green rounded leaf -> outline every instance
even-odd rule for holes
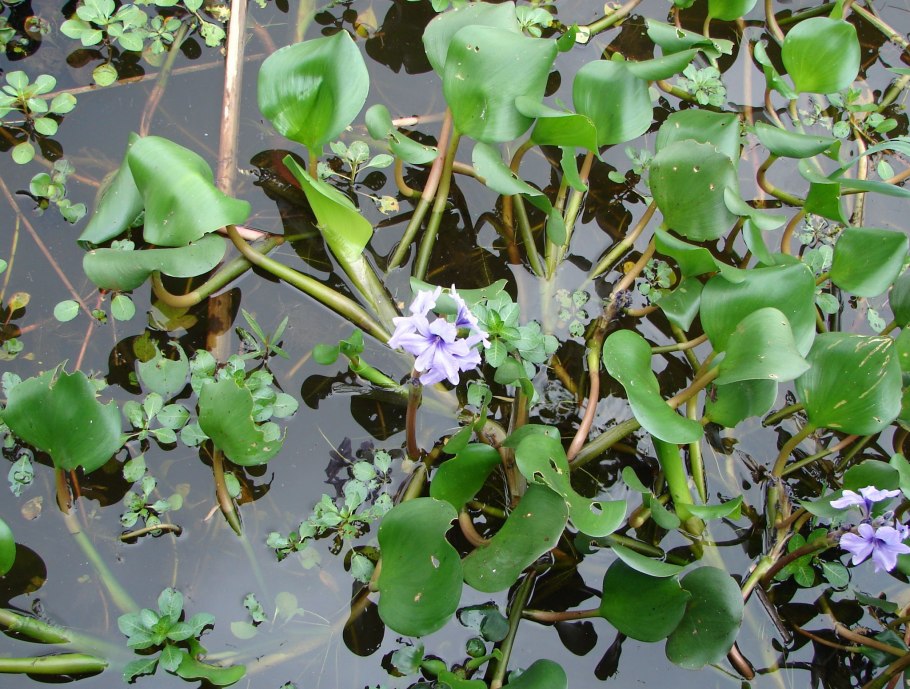
[[[530,436],[520,443],[515,451],[515,459],[521,473],[530,481],[544,484],[564,498],[569,510],[569,517],[577,529],[588,536],[597,537],[606,536],[620,527],[625,517],[626,507],[625,501],[601,501],[587,498],[575,492],[571,485],[570,471],[568,461],[560,440],[547,435]]]
[[[725,21],[733,21],[743,16],[752,10],[758,0],[708,0],[708,16]]]
[[[768,379],[753,379],[722,385],[717,385],[711,389],[711,394],[706,398],[705,416],[712,421],[728,428],[732,428],[745,419],[766,414],[777,400],[778,382]]]
[[[889,294],[889,304],[892,310],[896,323],[903,328],[910,323],[910,271],[906,271],[897,278]]]
[[[149,360],[137,362],[137,373],[144,390],[159,394],[163,400],[169,400],[184,389],[190,368],[186,355],[182,347],[176,342],[172,344],[178,355],[178,360],[167,359],[153,341],[155,356]]]
[[[738,178],[736,168],[729,157],[710,144],[698,143],[692,140],[682,140],[661,149],[653,159],[650,169],[650,184],[655,203],[663,215],[665,224],[678,233],[695,241],[704,241],[716,239],[726,234],[737,220],[737,216],[728,210],[724,197],[725,189],[730,188],[738,193]]]
[[[103,87],[108,86],[117,81],[118,75],[116,68],[111,63],[106,63],[96,67],[92,72],[92,77],[96,84]],[[90,41],[89,45],[96,43],[102,38],[101,32],[93,32],[87,36],[83,36],[83,44],[88,37]],[[91,40],[97,37],[98,40]]]
[[[744,318],[757,310],[768,307],[776,308],[788,319],[799,354],[804,355],[809,351],[815,336],[815,277],[804,263],[752,269],[743,273],[741,282],[733,283],[721,276],[715,276],[707,282],[702,293],[700,315],[702,325],[716,351],[727,350],[729,338]]]
[[[174,247],[183,246],[227,225],[244,223],[250,212],[250,203],[226,196],[213,185],[214,176],[208,164],[197,154],[164,138],[148,135],[137,140],[129,149],[127,159],[134,181],[142,196],[145,210],[143,236],[146,241],[157,246]]]
[[[114,319],[120,321],[127,321],[133,318],[136,312],[136,306],[129,296],[122,294],[118,294],[111,300],[111,314]]]
[[[516,678],[509,681],[505,687],[509,689],[568,689],[568,678],[563,668],[552,660],[540,659],[535,661]]]
[[[782,48],[782,61],[798,92],[826,94],[837,92],[850,86],[858,75],[861,61],[861,49],[855,27],[848,22],[827,17],[813,17],[802,21],[792,28],[786,36]]]
[[[671,577],[679,573],[684,567],[661,561],[646,556],[619,544],[615,543],[610,547],[620,560],[621,560],[629,567],[637,571],[650,577],[661,578]]]
[[[471,25],[460,29],[453,38],[447,55],[443,77],[443,92],[452,112],[455,129],[477,140],[491,143],[512,141],[526,131],[533,122],[520,112],[514,103],[518,97],[525,97],[539,101],[543,96],[549,73],[557,52],[555,41],[531,38],[498,28]]]
[[[382,557],[382,567],[377,583],[380,594],[379,615],[385,624],[398,633],[410,636],[423,636],[439,629],[447,623],[457,608],[462,591],[462,564],[457,551],[447,542],[445,535],[457,515],[453,507],[447,503],[430,498],[417,498],[397,505],[386,514],[379,528],[378,536]]]
[[[457,7],[436,17],[427,25],[423,35],[423,43],[428,60],[436,73],[443,77],[448,51],[453,38],[458,31],[467,26],[485,26],[497,28],[517,34],[521,34],[521,28],[517,18],[514,2],[496,4],[477,2]]]
[[[521,97],[516,100],[516,106],[522,114],[537,120],[530,137],[536,144],[570,147],[572,158],[574,162],[574,147],[582,147],[591,151],[597,151],[597,133],[593,123],[588,117],[568,111],[557,110],[531,98]],[[577,177],[577,168],[573,171]]]
[[[430,494],[433,498],[447,502],[459,511],[464,507],[465,503],[473,498],[483,485],[489,475],[501,462],[501,457],[496,449],[488,445],[480,443],[472,443],[463,448],[452,458],[442,464],[434,475],[430,487]]]
[[[61,322],[67,322],[73,320],[78,314],[80,308],[78,302],[71,300],[64,300],[55,305],[53,312],[55,319]]]
[[[83,268],[88,278],[99,288],[122,291],[129,291],[141,286],[154,271],[176,277],[193,277],[209,271],[219,264],[226,250],[226,241],[218,235],[209,235],[184,247],[165,249],[125,250],[101,248],[90,251],[83,256]]]
[[[233,462],[242,466],[252,466],[264,464],[279,452],[283,443],[283,436],[275,440],[266,440],[266,436],[261,427],[254,422],[252,417],[254,401],[249,390],[239,385],[232,379],[224,379],[216,382],[209,382],[204,385],[199,396],[199,424],[204,433],[209,436],[217,447]]]
[[[625,63],[629,71],[638,78],[648,81],[653,81],[667,79],[683,71],[697,54],[698,49],[690,49],[656,58],[637,62],[629,61]]]
[[[733,161],[738,161],[740,156],[740,125],[738,117],[733,113],[721,113],[693,108],[672,113],[660,127],[655,143],[655,150],[659,151],[676,142],[687,140],[692,140],[699,143],[710,144],[726,155]]]
[[[752,312],[741,321],[727,339],[727,353],[720,365],[719,373],[716,383],[720,385],[748,380],[764,379],[783,382],[797,378],[808,369],[809,365],[798,351],[789,322],[784,314],[776,308],[766,307]]]
[[[667,638],[677,627],[684,616],[689,595],[681,586],[676,576],[658,577],[641,572],[628,565],[622,560],[615,560],[605,574],[599,614],[623,634],[640,641],[652,642]]]
[[[832,137],[810,135],[802,133],[793,132],[761,122],[757,122],[754,127],[755,133],[762,144],[775,156],[802,159],[817,155],[827,150],[837,143],[836,139]]]
[[[698,422],[682,417],[666,404],[660,393],[659,385],[651,366],[651,346],[637,333],[630,330],[621,330],[611,334],[603,344],[603,359],[605,367],[612,377],[623,386],[635,417],[648,432],[664,442],[682,444],[696,441],[702,437],[702,427]]]
[[[25,141],[14,146],[11,151],[12,159],[18,164],[25,164],[29,162],[34,158],[35,152],[34,146],[29,141]]]
[[[568,513],[564,498],[543,485],[530,484],[526,492],[498,532],[493,536],[488,545],[477,548],[464,559],[464,581],[473,588],[486,593],[493,593],[507,589],[517,580],[523,570],[556,545],[566,525]],[[383,576],[385,573],[385,559],[383,559]]]
[[[352,122],[363,106],[369,90],[369,76],[360,51],[346,30],[333,35],[305,41],[279,49],[267,58],[260,68],[257,90],[259,109],[281,135],[306,146],[311,152],[319,153],[325,143],[335,138]]]
[[[688,573],[680,582],[682,587],[691,597],[686,607],[685,614],[678,626],[668,638],[666,646],[666,655],[670,661],[686,669],[699,669],[708,664],[720,662],[731,649],[741,624],[743,615],[743,600],[738,584],[724,571],[710,567],[700,567]]]
[[[118,236],[133,224],[143,209],[143,198],[133,179],[127,160],[129,149],[140,138],[135,134],[130,134],[128,144],[127,152],[120,166],[108,183],[103,185],[97,196],[95,209],[78,241],[93,244],[100,244]]]
[[[576,111],[590,119],[596,129],[598,146],[621,143],[632,140],[647,131],[651,124],[653,110],[646,80],[635,76],[624,61],[595,60],[586,64],[577,72],[573,84],[573,101]]]
[[[7,405],[2,414],[2,419],[14,434],[25,442],[48,454],[56,467],[69,471],[81,466],[87,474],[104,465],[123,444],[119,409],[115,403],[101,404],[96,397],[95,387],[82,372],[67,373],[60,366],[37,377],[24,380],[9,391]]]
[[[905,258],[907,254],[908,241],[905,233],[882,229],[866,228],[847,228],[840,235],[835,246],[831,270],[831,279],[837,286],[858,296],[871,297],[884,293],[900,273]]]
[[[868,435],[880,432],[900,414],[902,379],[896,348],[892,338],[837,332],[819,334],[807,358],[812,367],[796,381],[796,394],[805,407],[810,423],[849,434]]]
[[[488,187],[500,194],[509,195],[527,194],[537,196],[543,193],[532,187],[517,176],[503,161],[497,147],[479,141],[474,147],[472,154],[472,162],[479,175],[483,177]]]
[[[0,576],[3,576],[11,570],[15,560],[16,550],[15,540],[12,532],[4,520],[0,519]]]

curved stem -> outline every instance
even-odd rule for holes
[[[142,536],[160,531],[166,531],[171,532],[178,536],[182,535],[182,528],[178,525],[170,523],[162,523],[152,526],[148,526],[121,534],[118,540],[125,542],[136,539]]]
[[[770,33],[779,44],[782,44],[784,40],[784,35],[778,23],[774,13],[773,0],[765,0],[765,12],[766,20]]]
[[[591,338],[588,344],[587,361],[589,384],[588,403],[584,415],[575,435],[566,453],[568,461],[572,462],[583,446],[593,425],[599,400],[600,388],[600,374],[601,352],[606,332],[611,319],[605,315],[600,315]]]
[[[652,354],[667,353],[677,351],[686,351],[694,348],[708,341],[707,335],[704,334],[692,339],[672,345],[656,346],[651,348]]]
[[[210,456],[212,461],[216,498],[220,509],[231,528],[238,535],[242,535],[242,529],[240,519],[233,500],[227,488],[224,469],[224,456],[221,450],[215,447]]]
[[[505,678],[509,660],[522,616],[523,609],[530,597],[536,575],[530,571],[518,587],[511,604],[508,620],[509,624],[509,630],[500,647],[502,656],[497,665],[490,683],[490,689],[501,689]]]
[[[806,214],[805,209],[801,208],[788,223],[781,237],[780,244],[780,251],[784,254],[791,255],[791,245],[793,236],[797,227]]]
[[[759,168],[756,175],[756,179],[759,186],[767,193],[790,205],[800,207],[804,205],[804,201],[801,199],[780,189],[767,180],[766,173],[773,163],[777,160],[777,156],[771,154]]]
[[[799,444],[809,436],[816,428],[813,424],[808,423],[790,438],[782,447],[772,470],[773,477],[780,477],[791,454]]]
[[[652,201],[634,228],[629,232],[627,236],[613,247],[598,263],[589,273],[588,280],[595,278],[611,269],[620,258],[629,250],[633,247],[635,242],[641,234],[653,216],[656,209],[656,204]]]
[[[617,24],[631,13],[632,10],[640,4],[641,0],[631,0],[619,8],[607,14],[600,19],[590,24],[579,27],[579,31],[585,31],[589,37],[601,32]]]
[[[321,282],[259,253],[248,244],[238,233],[234,226],[227,226],[228,235],[241,254],[251,263],[269,272],[311,296],[381,341],[386,342],[390,336],[383,326],[373,319],[359,304],[335,291]]]
[[[469,513],[465,510],[460,510],[458,517],[459,527],[466,540],[472,545],[476,547],[483,547],[489,545],[490,541],[479,534],[476,529]]]

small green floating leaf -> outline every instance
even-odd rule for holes
[[[136,310],[135,304],[129,296],[124,294],[118,294],[111,300],[111,314],[114,319],[120,321],[126,321],[130,320],[135,316]]]
[[[175,248],[135,250],[124,250],[105,248],[95,249],[86,253],[83,258],[83,269],[90,280],[99,288],[122,291],[130,291],[142,285],[154,271],[175,277],[193,277],[207,272],[217,266],[226,252],[226,242],[222,237],[212,234],[186,246]]]
[[[115,403],[101,404],[96,397],[96,389],[82,372],[67,373],[59,367],[37,377],[24,380],[9,391],[7,405],[2,414],[2,419],[17,437],[51,456],[54,466],[69,471],[81,466],[87,474],[104,465],[123,444],[119,409]]]
[[[577,529],[588,536],[597,537],[605,536],[615,531],[622,523],[625,516],[626,506],[625,501],[603,501],[590,499],[580,495],[572,488],[568,461],[560,440],[542,434],[527,438],[519,444],[515,452],[515,457],[519,470],[528,480],[544,484],[564,498],[568,506],[570,519]]]
[[[861,297],[874,297],[886,291],[899,274],[907,253],[908,242],[906,233],[874,228],[847,228],[840,235],[835,246],[831,271],[831,280],[839,287]]]
[[[201,661],[184,651],[179,665],[176,670],[177,675],[184,679],[202,679],[216,686],[228,686],[234,684],[244,677],[246,669],[244,665],[233,665],[226,667],[215,666]]]
[[[16,549],[15,539],[11,530],[4,520],[0,519],[0,576],[7,574],[12,568],[15,561]]]
[[[512,679],[505,685],[505,689],[568,689],[568,678],[563,668],[552,660],[540,659],[535,661],[516,678]]]
[[[739,323],[727,340],[727,353],[721,364],[716,383],[720,385],[748,380],[765,379],[782,383],[797,378],[810,367],[798,351],[789,322],[784,314],[776,308],[766,307],[752,312]]]
[[[781,55],[784,66],[791,77],[798,92],[826,94],[833,93],[849,87],[858,76],[861,59],[861,48],[855,27],[848,22],[827,17],[814,17],[801,21],[788,32],[783,43]]]
[[[815,156],[828,150],[837,143],[837,139],[832,137],[811,135],[790,131],[761,122],[757,122],[754,126],[754,131],[761,143],[775,156],[801,159]]]
[[[254,422],[252,417],[254,401],[250,391],[229,378],[213,382],[207,382],[203,387],[199,396],[199,424],[202,430],[225,455],[230,461],[242,466],[254,466],[266,463],[280,451],[284,437],[269,441],[262,428]]]
[[[53,312],[55,319],[61,322],[67,322],[72,320],[79,314],[79,303],[73,300],[64,300],[55,305]]]
[[[539,101],[543,97],[549,72],[556,55],[556,46],[553,40],[531,38],[498,28],[471,25],[460,29],[453,38],[447,54],[443,79],[443,92],[452,112],[455,129],[479,141],[491,143],[513,141],[532,125],[532,119],[522,114],[514,103],[518,97],[525,97]]]
[[[279,49],[264,61],[259,72],[257,90],[259,109],[281,135],[304,145],[314,154],[320,153],[324,144],[335,138],[352,122],[363,106],[369,90],[369,75],[360,51],[347,31],[340,31],[331,36],[311,39]]]
[[[464,559],[464,582],[481,592],[491,593],[505,590],[515,582],[524,569],[555,546],[566,525],[568,512],[565,499],[545,486],[532,483],[504,524],[487,545],[476,549]],[[385,573],[385,558],[383,564],[383,576]],[[388,516],[383,521],[384,528]]]
[[[731,649],[742,622],[743,612],[743,602],[741,592],[735,581],[724,571],[710,567],[700,567],[688,573],[680,582],[683,589],[690,594],[683,618],[667,640],[666,655],[670,661],[686,669],[699,669],[709,664],[721,661]]]
[[[629,566],[623,559],[612,562],[605,575],[599,614],[623,634],[640,641],[653,642],[666,638],[677,628],[684,616],[689,595],[681,586],[675,575],[656,577]]]
[[[147,361],[137,361],[137,373],[140,381],[145,390],[159,394],[163,400],[169,400],[183,390],[186,384],[190,368],[188,360],[182,347],[176,342],[171,343],[178,353],[178,360],[173,360],[165,357],[154,342],[151,343],[155,353],[153,358]]]
[[[441,465],[434,475],[430,487],[430,494],[433,498],[447,502],[459,512],[467,501],[471,500],[480,489],[493,469],[501,463],[501,458],[497,449],[482,443],[472,443],[457,452],[455,456]]]
[[[837,332],[819,334],[807,358],[812,367],[795,382],[797,397],[805,406],[811,424],[849,434],[868,435],[880,432],[900,414],[902,379],[896,348],[892,338]]]
[[[417,498],[397,505],[386,514],[379,527],[378,538],[382,555],[382,568],[377,582],[380,593],[379,614],[385,624],[398,633],[410,636],[423,636],[439,629],[447,623],[457,608],[462,591],[462,563],[456,550],[447,542],[445,535],[457,515],[453,507],[447,503],[431,498]]]
[[[663,215],[665,224],[678,233],[694,241],[704,241],[716,239],[727,233],[738,217],[729,211],[724,199],[724,191],[728,188],[738,193],[738,176],[733,162],[728,156],[709,144],[698,143],[692,140],[682,140],[669,145],[659,151],[652,161],[650,169],[650,183],[655,203]]]
[[[651,346],[637,333],[630,330],[621,330],[611,334],[603,344],[603,358],[606,369],[624,388],[635,417],[648,432],[665,442],[682,444],[697,441],[702,435],[702,427],[698,422],[682,417],[671,408],[661,396],[658,381],[651,368]]]

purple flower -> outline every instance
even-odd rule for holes
[[[901,541],[906,531],[905,526],[899,530],[889,526],[881,526],[876,529],[869,523],[862,523],[857,528],[858,534],[846,532],[840,539],[840,546],[852,554],[852,564],[857,565],[872,556],[876,572],[883,570],[891,571],[896,567],[898,555],[910,553],[910,548]]]
[[[485,347],[489,347],[490,343],[488,337],[488,333],[480,328],[477,318],[472,314],[464,300],[458,294],[454,285],[452,285],[450,295],[458,307],[455,324],[456,328],[462,328],[467,329],[472,333],[470,337],[476,337],[475,343],[482,342]]]
[[[414,369],[420,373],[420,382],[425,385],[436,383],[445,379],[454,385],[459,382],[459,372],[475,369],[482,362],[476,345],[482,342],[487,334],[475,326],[470,326],[471,318],[476,325],[476,319],[464,305],[465,319],[471,331],[468,337],[459,337],[459,322],[452,323],[438,316],[432,322],[426,317],[434,307],[441,292],[441,287],[433,291],[419,291],[409,308],[411,316],[393,318],[396,328],[388,343],[391,348],[400,348],[416,357]],[[464,303],[453,289],[452,293],[459,303],[459,315]]]
[[[851,490],[844,490],[841,498],[831,501],[831,506],[840,509],[849,507],[855,505],[860,506],[863,513],[867,517],[870,515],[873,503],[878,502],[898,496],[901,492],[898,490],[880,490],[871,485],[860,489],[859,494]]]

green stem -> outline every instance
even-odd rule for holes
[[[695,484],[696,490],[702,503],[707,503],[707,486],[702,453],[701,448],[701,438],[689,443],[689,462],[693,483]],[[698,422],[696,398],[690,398],[686,403],[686,416],[691,420]]]
[[[783,408],[777,412],[767,417],[762,421],[762,425],[766,427],[774,425],[778,422],[787,417],[802,410],[804,407],[802,403],[794,403]]]
[[[19,614],[7,609],[0,608],[0,625],[12,632],[26,636],[33,640],[50,644],[67,644],[73,642],[69,632],[70,631],[55,627],[40,620]]]
[[[428,267],[443,215],[447,205],[452,176],[452,168],[461,135],[457,130],[453,130],[446,153],[439,185],[428,224],[420,244],[413,273],[414,277],[420,280],[425,280]]]
[[[780,189],[767,180],[766,173],[773,163],[777,160],[777,156],[771,154],[761,165],[758,169],[756,177],[757,183],[765,192],[790,205],[800,207],[804,205],[804,200],[801,199]]]
[[[244,257],[238,255],[202,284],[186,294],[176,295],[169,292],[164,286],[158,272],[152,273],[152,287],[156,297],[166,305],[176,308],[189,308],[198,304],[218,290],[222,288],[247,271],[253,265]],[[273,249],[284,241],[281,236],[273,235],[260,244],[251,246],[255,251],[263,255],[270,253]]]
[[[690,532],[698,534],[704,530],[704,524],[689,511],[686,506],[694,503],[688,483],[688,478],[678,444],[665,442],[656,438],[652,437],[658,460],[662,469],[674,506],[676,514],[686,525]]]
[[[421,455],[421,451],[418,445],[416,437],[417,414],[419,409],[422,397],[422,386],[414,370],[408,386],[408,402],[406,414],[406,435],[407,453],[409,458],[415,461],[419,459]]]
[[[542,623],[554,623],[564,621],[570,621],[595,618],[600,616],[600,608],[572,611],[549,611],[528,609],[523,612],[523,618]]]
[[[772,557],[764,556],[759,561],[747,578],[743,583],[741,587],[742,594],[744,601],[748,600],[752,591],[761,580],[774,563]]]
[[[381,325],[357,303],[315,279],[258,253],[240,236],[235,227],[227,226],[227,233],[239,251],[253,264],[267,271],[304,292],[336,312],[381,341],[386,342],[390,336],[386,329]]]
[[[560,261],[568,249],[574,228],[586,191],[579,191],[574,188],[569,198],[564,218],[566,230],[566,239],[561,247],[554,247],[547,253],[547,278],[552,278]],[[579,172],[579,177],[582,183],[586,183],[590,174],[595,155],[593,151],[587,151],[582,166]]]
[[[38,657],[16,658],[0,658],[0,673],[8,673],[38,675],[77,675],[99,673],[108,667],[108,662],[102,658],[80,653],[68,653]]]
[[[61,513],[68,530],[87,558],[96,571],[101,581],[109,593],[114,604],[124,613],[135,612],[140,609],[137,604],[114,576],[88,537],[83,531],[74,513],[70,511]]]
[[[816,430],[816,426],[810,423],[808,423],[789,439],[782,447],[772,470],[772,476],[778,478],[782,475],[787,461],[791,454],[800,443]]]
[[[624,254],[633,247],[635,242],[649,222],[653,215],[656,209],[656,204],[652,201],[636,225],[628,235],[611,249],[607,255],[602,258],[594,268],[589,273],[588,280],[592,280],[611,269]]]
[[[497,664],[490,685],[490,689],[502,689],[511,653],[517,633],[518,626],[522,618],[523,609],[530,597],[535,577],[534,572],[528,572],[518,588],[512,601],[508,619],[509,630],[500,647],[502,657]]]
[[[631,0],[619,8],[607,14],[603,17],[590,24],[579,27],[579,31],[587,33],[588,37],[593,36],[617,24],[631,13],[631,12],[642,0]]]
[[[530,223],[524,203],[524,199],[519,195],[512,198],[513,207],[518,224],[523,243],[525,247],[529,263],[532,270],[537,277],[544,277],[545,270],[535,243]]]

